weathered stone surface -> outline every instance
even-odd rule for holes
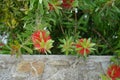
[[[33,76],[37,74],[37,75],[41,75],[43,73],[44,69],[44,63],[40,61],[21,61],[17,66],[17,71],[23,73],[32,73]]]
[[[8,55],[0,55],[0,80],[101,80],[100,75],[104,73],[106,73],[105,72],[107,68],[110,63],[110,56],[91,56],[86,59],[88,60],[83,60],[82,58],[78,58],[74,56],[55,55],[35,55],[29,56],[25,55],[24,54],[23,59],[17,59]],[[37,70],[37,74],[36,76],[36,72]]]
[[[69,66],[69,62],[64,60],[56,60],[52,61],[49,61],[48,63],[49,65],[58,66]]]
[[[0,60],[0,68],[6,68],[6,66],[4,61]]]

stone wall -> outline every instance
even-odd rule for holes
[[[0,55],[0,80],[101,80],[100,77],[101,74],[104,74],[107,68],[110,63],[110,56],[92,56],[88,57],[85,61],[83,58],[78,58],[74,56],[56,55],[25,55],[21,58],[16,59],[13,55],[12,57],[9,55]]]

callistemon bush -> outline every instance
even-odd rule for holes
[[[37,50],[42,53],[48,53],[46,52],[51,53],[50,49],[53,47],[52,45],[54,41],[52,40],[50,36],[48,31],[44,30],[38,30],[36,31],[32,34],[32,38],[33,44],[36,50]]]
[[[90,37],[89,39],[83,38],[81,39],[79,39],[76,44],[75,47],[76,45],[76,49],[79,54],[83,56],[85,56],[89,54],[94,50],[96,49],[92,48],[95,46],[95,43],[92,43]]]
[[[112,80],[115,80],[120,79],[120,65],[113,64],[112,66],[111,64],[107,71],[107,73],[108,77]]]

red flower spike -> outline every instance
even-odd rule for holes
[[[93,49],[92,47],[96,44],[90,42],[90,39],[81,38],[83,39],[79,39],[76,45],[75,44],[76,48],[76,51],[77,49],[78,53],[82,55],[82,56],[90,54],[92,48]]]
[[[83,49],[79,50],[79,53],[84,56],[85,53],[88,54],[90,53],[90,50],[89,49],[81,48]]]
[[[34,34],[32,36],[33,43],[34,42],[36,42],[36,40],[41,42],[43,38],[44,42],[45,42],[49,40],[50,39],[51,39],[49,35],[47,35],[45,31],[38,31],[34,32]]]
[[[74,0],[63,0],[62,6],[67,9],[71,8],[72,6],[72,4]]]
[[[53,41],[52,41],[50,36],[48,35],[50,34],[46,34],[48,33],[44,30],[37,30],[39,31],[35,31],[32,35],[32,39],[35,49],[36,49],[42,53],[50,52],[49,49],[53,47],[52,46]]]
[[[120,66],[113,64],[115,65],[112,65],[108,68],[107,73],[107,75],[113,80],[117,80],[115,79],[120,78]]]

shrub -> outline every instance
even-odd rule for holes
[[[62,40],[66,39],[66,35],[67,36],[69,40],[72,36],[72,41],[74,42],[79,39],[84,38],[91,38],[91,42],[97,43],[96,44],[95,48],[97,49],[91,54],[100,55],[108,55],[119,54],[120,50],[119,51],[120,45],[119,46],[120,40],[120,5],[120,1],[118,0],[14,0],[3,0],[1,1],[0,2],[0,8],[1,6],[0,13],[1,16],[0,21],[0,32],[1,36],[4,33],[9,35],[8,38],[8,43],[5,45],[0,53],[6,53],[19,54],[24,53],[22,54],[29,53],[38,54],[38,51],[35,50],[32,41],[31,36],[35,31],[40,30],[46,30],[50,32],[51,39],[54,40],[53,46],[51,50],[52,54],[63,54],[63,49],[61,53],[61,49],[57,47],[59,47],[61,42],[60,39]],[[85,51],[89,53],[89,50]]]

